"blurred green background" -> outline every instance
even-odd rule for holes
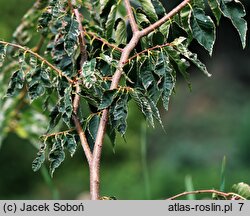
[[[161,108],[161,112],[164,122],[166,133],[158,126],[154,129],[145,125],[143,117],[138,111],[133,103],[130,104],[126,142],[122,139],[118,139],[114,154],[109,142],[105,143],[102,159],[101,170],[101,195],[115,196],[119,199],[163,199],[186,190],[185,179],[191,176],[194,189],[219,189],[220,182],[221,162],[225,155],[227,159],[226,170],[226,190],[230,190],[232,184],[242,182],[250,183],[250,79],[250,44],[248,38],[246,50],[242,50],[239,36],[229,21],[223,18],[217,33],[217,39],[212,59],[197,44],[193,44],[192,50],[200,54],[202,59],[206,64],[209,71],[213,75],[210,79],[191,67],[192,92],[190,92],[186,83],[180,77],[177,83],[176,92],[170,103],[170,108],[167,113]],[[37,149],[27,140],[21,139],[14,134],[10,134],[6,137],[0,150],[0,199],[50,199],[54,198],[67,199],[74,199],[85,198],[89,188],[88,177],[88,168],[80,145],[76,154],[72,159],[68,156],[61,167],[57,169],[52,180],[47,175],[47,171],[45,167],[40,172],[34,173],[31,168],[31,164],[36,155]],[[0,38],[10,41],[12,34],[26,10],[32,5],[33,0],[0,0]],[[247,19],[250,24],[250,1],[243,0],[248,12]]]

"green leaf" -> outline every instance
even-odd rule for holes
[[[25,75],[22,70],[18,70],[14,72],[11,77],[10,80],[7,91],[6,96],[9,97],[14,96],[18,93],[19,93],[22,88],[23,88],[24,82],[25,78],[24,80]]]
[[[45,141],[41,144],[38,154],[37,152],[37,156],[32,163],[32,169],[34,172],[38,171],[43,163],[44,163],[45,159],[46,141],[45,143]]]
[[[72,158],[74,154],[75,154],[77,146],[77,144],[75,136],[76,135],[68,134],[64,137],[64,144],[63,144],[64,146],[69,152],[71,156]]]
[[[108,90],[104,92],[102,96],[100,105],[98,106],[98,110],[101,110],[107,108],[112,104],[118,93],[118,91],[116,90]]]
[[[170,46],[166,46],[164,49],[164,50],[169,57],[171,61],[172,62],[173,62],[186,81],[190,87],[190,76],[188,72],[187,73],[187,69],[190,65],[188,61],[186,59],[182,58],[181,57],[181,53],[177,52],[179,51],[174,50],[174,48]]]
[[[159,0],[153,0],[151,1],[153,5],[156,12],[156,15],[157,13],[159,19],[163,17],[166,13],[165,9],[162,4]]]
[[[141,111],[145,116],[147,120],[151,125],[153,128],[154,126],[153,112],[152,109],[148,100],[143,94],[140,90],[136,89],[135,89],[131,91],[130,90],[130,94],[132,98],[136,103],[139,107]]]
[[[56,138],[50,151],[48,157],[49,162],[50,160],[50,168],[51,176],[53,176],[53,174],[56,168],[58,168],[64,160],[65,158],[65,154],[63,148],[63,140],[60,139],[62,138]]]
[[[205,8],[205,4],[204,0],[192,0],[192,4],[194,8],[195,7],[200,8],[204,10]]]
[[[217,0],[220,9],[223,15],[231,20],[232,23],[237,30],[240,36],[243,48],[245,48],[246,44],[246,43],[247,23],[245,19],[242,18],[245,17],[246,13],[245,9],[242,3],[238,0]]]
[[[158,76],[163,77],[163,90],[162,97],[163,105],[166,110],[168,110],[168,108],[169,100],[175,86],[176,81],[174,76],[173,75],[173,70],[170,65],[169,56],[164,54],[164,52],[159,52],[157,56],[157,60],[155,66],[155,72]]]
[[[139,0],[139,1],[141,4],[143,11],[145,11],[145,12],[149,19],[153,22],[157,21],[158,19],[156,12],[151,0]]]
[[[58,123],[60,119],[61,115],[61,113],[59,111],[59,107],[57,104],[52,110],[49,115],[50,119],[49,126],[47,130],[47,133],[53,129]]]
[[[156,105],[153,100],[148,99],[148,101],[152,110],[153,114],[153,116],[160,124],[163,129],[164,129],[164,128],[161,118],[160,113]]]
[[[242,183],[234,184],[232,187],[233,192],[234,192],[247,199],[250,199],[250,186],[248,184],[241,182]]]
[[[101,15],[103,11],[106,6],[110,0],[100,0],[100,13]]]
[[[222,12],[220,10],[217,0],[208,0],[208,3],[215,17],[217,22],[217,26],[219,26],[219,23],[221,18]]]
[[[5,45],[1,43],[0,44],[0,66],[1,68],[4,62],[7,50],[7,45]]]
[[[186,38],[181,37],[179,38],[178,38],[174,41],[171,44],[175,46],[175,47],[180,53],[188,59],[202,71],[206,76],[211,77],[211,75],[207,70],[206,66],[197,58],[197,54],[190,52],[188,49],[182,42],[186,40]]]
[[[116,133],[111,122],[111,119],[107,125],[107,129],[106,132],[107,130],[107,135],[109,138],[113,148],[113,151],[115,151],[116,137]]]
[[[117,24],[115,28],[116,29],[115,34],[115,38],[116,44],[126,44],[127,42],[127,35],[126,24],[124,20],[123,19],[119,19]]]
[[[82,67],[82,71],[83,83],[84,84],[86,88],[90,88],[95,84],[96,80],[95,71],[96,71],[95,66],[96,68],[96,59],[92,59],[91,61],[85,61]]]
[[[113,5],[111,8],[110,12],[107,19],[106,26],[106,37],[108,38],[112,38],[114,28],[115,24],[117,9],[117,5]]]
[[[118,61],[114,59],[109,56],[102,53],[100,55],[100,59],[101,59],[110,65],[116,68],[118,67]]]
[[[126,118],[127,120],[128,108],[128,94],[124,93],[126,94],[121,94],[115,104],[111,107],[110,112],[111,112],[112,126],[116,128],[118,132],[122,134],[122,136],[124,136],[126,131],[127,125]]]
[[[47,68],[41,67],[40,65],[33,69],[27,73],[26,78],[26,79],[28,86],[28,94],[31,101],[31,102],[36,99],[40,97],[45,94],[46,88],[46,87],[50,87],[51,85],[50,77],[49,77]]]
[[[79,31],[79,25],[77,21],[74,17],[71,17],[70,22],[68,24],[67,34],[65,36],[64,44],[64,48],[68,56],[72,56],[75,52],[78,46],[78,37],[80,32]]]
[[[90,135],[93,141],[94,142],[95,142],[97,134],[100,121],[100,116],[98,115],[93,115],[89,122],[88,126],[87,128]]]
[[[152,75],[153,69],[153,65],[151,61],[150,62],[150,58],[146,58],[144,61],[140,61],[139,66],[139,76],[144,88],[147,89],[148,89],[148,88],[155,80],[153,74]]]
[[[71,118],[73,110],[72,100],[72,96],[71,91],[72,93],[72,88],[70,85],[69,87],[65,89],[65,93],[63,98],[61,98],[59,108],[59,112],[62,113],[62,118],[65,123],[70,127]]]
[[[135,15],[136,21],[141,28],[144,28],[150,25],[150,22],[145,14],[141,13],[139,9],[139,11],[137,10]]]
[[[198,42],[201,45],[207,50],[208,50],[209,54],[212,55],[214,43],[215,41],[215,26],[212,20],[209,16],[206,16],[203,10],[198,8],[194,8],[193,11],[191,11],[189,18],[189,23],[193,36]]]

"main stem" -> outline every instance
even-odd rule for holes
[[[135,20],[129,0],[124,0],[125,5],[130,24],[133,32],[133,36],[129,43],[124,48],[120,59],[118,65],[117,69],[113,75],[110,90],[117,88],[121,77],[123,72],[123,68],[126,62],[129,58],[130,53],[135,47],[139,41],[142,37],[147,35],[156,29],[182,9],[182,8],[188,4],[190,0],[185,0],[179,5],[158,21],[145,29],[139,31],[138,26]],[[102,115],[98,129],[92,157],[91,163],[89,163],[90,171],[90,195],[92,200],[98,200],[100,192],[100,164],[101,156],[103,141],[105,134],[107,123],[108,123],[109,111],[108,109],[103,109]]]

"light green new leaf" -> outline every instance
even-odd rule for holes
[[[241,182],[242,183],[234,184],[232,187],[233,192],[234,192],[247,199],[250,199],[250,186],[248,184]]]
[[[62,138],[57,138],[54,142],[52,148],[49,153],[48,158],[48,159],[50,162],[50,168],[51,176],[53,176],[53,174],[56,168],[58,168],[62,162],[63,162],[65,158],[65,154],[63,148],[63,140],[60,139]]]
[[[127,121],[126,123],[128,112],[128,94],[121,94],[117,101],[116,102],[111,109],[112,121],[112,125],[116,128],[118,129],[116,130],[124,136],[126,131],[127,125]]]
[[[127,40],[127,35],[126,24],[124,20],[123,19],[119,19],[115,29],[116,29],[115,34],[115,38],[116,44],[126,44]]]
[[[112,6],[107,19],[106,26],[106,37],[108,38],[112,38],[114,28],[116,17],[117,9],[117,5],[114,5]]]
[[[222,12],[220,10],[217,0],[208,0],[208,3],[215,17],[217,22],[217,26],[219,26],[219,23],[221,18]]]
[[[209,54],[212,55],[214,43],[215,41],[215,26],[212,20],[209,16],[206,16],[204,11],[202,9],[194,8],[190,13],[189,19],[189,23],[193,36],[198,42],[201,45],[207,50],[208,50]]]
[[[10,80],[7,90],[6,96],[9,97],[14,96],[18,93],[19,93],[22,88],[23,88],[25,75],[22,70],[18,70],[14,72],[11,77]]]
[[[209,77],[212,75],[207,71],[207,70],[206,66],[197,58],[197,54],[190,52],[188,49],[182,42],[186,40],[186,38],[181,37],[179,38],[178,38],[174,41],[171,43],[180,53],[180,54],[184,56],[188,59],[200,69],[203,73]]]
[[[245,9],[242,3],[238,0],[217,0],[220,9],[223,15],[231,20],[232,24],[234,25],[238,32],[240,36],[243,48],[245,48],[246,44],[246,43],[247,23],[245,19],[242,18],[245,17],[246,13]]]
[[[45,143],[45,141],[41,144],[38,154],[37,152],[37,156],[32,163],[32,169],[34,172],[38,171],[43,163],[44,163],[45,159],[46,141]]]
[[[98,106],[98,110],[101,110],[107,108],[112,104],[118,93],[118,91],[116,90],[108,90],[104,92],[102,96],[100,105]]]
[[[141,4],[143,12],[144,10],[149,19],[153,21],[154,22],[158,20],[158,18],[154,7],[151,0],[139,0],[139,1]]]

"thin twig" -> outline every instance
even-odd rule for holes
[[[54,133],[49,134],[45,134],[40,137],[45,138],[52,137],[55,136],[53,137],[58,136],[64,134],[66,134],[75,130],[75,128],[70,128],[72,129],[67,130]]]
[[[167,14],[159,20],[153,24],[142,30],[141,29],[142,36],[145,36],[159,27],[167,21],[176,14],[190,2],[190,0],[183,0],[180,4],[173,9]]]
[[[74,81],[70,79],[67,75],[63,74],[63,72],[48,61],[37,53],[33,51],[32,50],[17,44],[7,42],[3,41],[0,41],[0,43],[6,45],[6,46],[10,46],[20,49],[24,50],[26,52],[30,53],[39,59],[39,60],[47,65],[56,72],[57,72],[59,76],[63,76],[69,81],[67,82],[74,83]]]
[[[190,191],[181,193],[171,197],[166,200],[173,200],[180,197],[192,194],[201,194],[208,193],[213,194],[213,193],[227,198],[233,196],[235,196],[241,199],[245,199],[245,198],[237,194],[233,193],[227,193],[211,189],[212,190],[202,190]]]
[[[164,48],[164,47],[172,45],[169,43],[165,43],[167,44],[157,45],[155,46],[144,50],[138,53],[137,53],[131,57],[125,62],[123,62],[123,64],[127,64],[128,63],[135,58],[136,58],[143,54],[153,50],[158,49]]]
[[[103,38],[102,38],[98,36],[94,33],[92,32],[88,32],[85,30],[83,30],[83,34],[87,36],[91,35],[93,38],[100,41],[104,44],[112,48],[121,52],[123,51],[123,49],[119,47],[114,44],[109,43],[108,41]]]

